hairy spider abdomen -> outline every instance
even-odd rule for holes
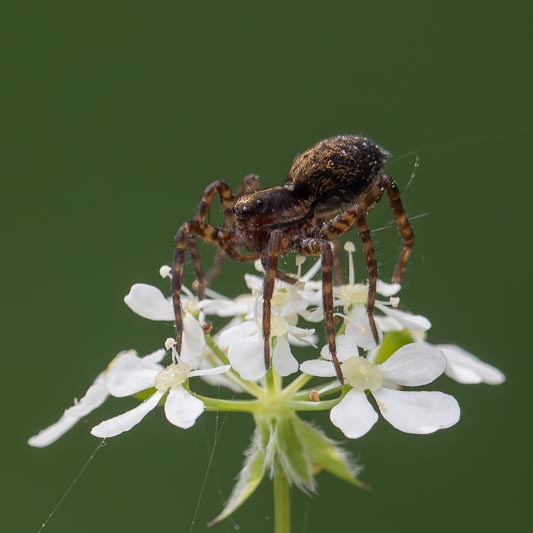
[[[388,156],[387,152],[368,138],[349,135],[340,135],[319,142],[295,158],[286,181],[286,187],[292,189],[299,197],[306,198],[313,203],[351,203],[368,189],[369,185],[379,177]]]

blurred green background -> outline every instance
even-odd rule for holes
[[[267,186],[282,183],[295,154],[322,138],[342,132],[361,133],[372,137],[396,156],[388,168],[398,181],[418,237],[402,291],[403,306],[432,318],[431,342],[455,342],[502,369],[508,378],[504,386],[461,386],[442,378],[436,385],[459,398],[463,413],[461,422],[450,430],[425,437],[402,434],[381,421],[369,435],[346,446],[367,465],[363,477],[374,489],[366,494],[326,475],[320,475],[320,496],[294,495],[294,532],[349,531],[529,531],[531,459],[531,250],[531,72],[530,13],[513,2],[211,2],[17,1],[0,4],[2,91],[2,259],[1,263],[3,344],[2,531],[36,532],[99,443],[88,433],[93,424],[135,403],[112,400],[48,449],[31,449],[26,438],[56,419],[118,351],[132,347],[146,354],[172,333],[172,326],[137,318],[121,301],[132,283],[142,281],[168,287],[158,276],[158,267],[171,260],[175,230],[192,215],[205,185],[222,176],[236,187],[244,173],[258,172]],[[193,527],[192,522],[214,437],[216,417],[207,413],[192,430],[178,431],[157,411],[139,426],[101,449],[48,524],[45,532],[203,531],[228,497],[253,425],[244,414],[227,417]],[[213,531],[273,531],[271,489],[266,482],[243,509]],[[384,279],[391,275],[399,241],[385,202],[368,217],[374,233]],[[241,265],[227,265],[214,287],[231,295],[243,291]],[[318,419],[333,438],[342,438],[325,416]],[[411,182],[416,152],[421,162]]]

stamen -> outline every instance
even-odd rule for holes
[[[398,307],[400,302],[400,298],[398,297],[390,297],[390,304],[393,308],[397,308]]]
[[[304,263],[306,259],[305,256],[300,255],[296,255],[295,261],[297,268],[297,278],[300,279],[301,277],[301,268]]]
[[[174,338],[170,338],[170,337],[166,339],[164,345],[166,350],[170,350],[172,348],[176,345],[176,341]]]
[[[172,269],[171,267],[167,265],[160,266],[159,273],[162,278],[170,277],[169,278],[173,277],[171,275]]]
[[[349,253],[354,253],[355,251],[355,245],[353,242],[349,241],[347,241],[344,246],[344,250]]]
[[[321,267],[321,259],[318,259],[315,263],[309,270],[302,278],[303,281],[310,281],[317,274]]]
[[[182,361],[174,345],[172,348],[172,360],[174,364],[177,364],[182,362]]]
[[[344,250],[348,253],[349,257],[349,279],[348,281],[349,285],[354,285],[355,281],[354,266],[353,255],[355,251],[355,246],[353,242],[349,241],[347,242],[346,242],[344,246]]]

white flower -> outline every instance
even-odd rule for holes
[[[348,283],[334,288],[334,300],[335,306],[343,306],[346,323],[345,333],[352,337],[357,345],[367,351],[377,346],[370,325],[366,309],[368,294],[368,284],[355,284],[353,258],[355,247],[352,242],[346,242],[345,249],[349,255],[349,278]],[[400,300],[395,296],[402,287],[396,283],[391,284],[378,280],[376,290],[378,294],[390,299],[386,301],[375,300],[375,308],[383,312],[387,317],[374,315],[379,338],[382,339],[382,324],[386,323],[388,316],[397,323],[416,331],[426,331],[432,326],[428,319],[419,315],[415,315],[396,309]]]
[[[298,319],[298,315],[310,322],[319,322],[323,320],[322,296],[322,281],[312,281],[312,279],[320,269],[322,261],[318,260],[303,276],[301,272],[302,266],[305,260],[304,256],[296,256],[297,273],[294,276],[299,282],[292,284],[276,279],[272,303],[272,305],[281,308],[281,313],[295,324]],[[249,274],[245,274],[245,282],[255,298],[259,298],[262,294],[264,279],[258,276]],[[262,272],[262,267],[259,262],[255,267]],[[251,314],[245,318],[253,318]]]
[[[35,447],[45,447],[54,442],[70,429],[82,418],[86,416],[105,402],[109,395],[117,397],[127,396],[134,393],[128,391],[132,385],[136,392],[150,387],[150,383],[137,382],[133,383],[120,379],[120,371],[117,375],[117,370],[133,365],[142,368],[149,368],[158,363],[164,358],[166,352],[162,349],[140,358],[134,350],[120,352],[112,361],[106,370],[98,375],[94,382],[80,400],[76,400],[74,405],[66,410],[61,418],[56,422],[28,440],[28,444]]]
[[[447,360],[445,374],[456,381],[463,384],[473,384],[484,383],[494,385],[503,383],[505,380],[505,376],[500,370],[493,366],[484,362],[474,355],[455,345],[440,344],[434,346],[442,350]]]
[[[405,320],[399,320],[392,316],[386,317],[376,317],[382,331],[387,332],[407,330],[407,333],[412,337],[414,341],[438,348],[443,352],[446,358],[447,362],[446,368],[444,373],[452,379],[462,384],[475,384],[484,383],[494,385],[503,383],[505,380],[505,375],[497,368],[483,361],[474,355],[455,345],[443,344],[434,345],[425,342],[426,335],[423,331],[410,328],[410,322]]]
[[[244,380],[256,381],[265,375],[266,371],[263,352],[264,348],[262,318],[262,299],[257,296],[254,316],[254,320],[247,320],[233,327],[227,329],[220,334],[218,340],[220,346],[228,348],[228,357],[232,366]],[[271,338],[273,347],[272,356],[272,363],[277,372],[282,376],[288,376],[298,370],[298,363],[291,351],[290,344],[299,345],[314,345],[315,341],[314,330],[299,328],[294,324],[297,319],[298,299],[277,300],[279,294],[275,294],[272,301],[271,330]],[[296,304],[292,307],[291,302]]]
[[[377,365],[365,358],[353,355],[353,340],[347,335],[337,337],[337,352],[345,382],[351,389],[330,412],[330,420],[349,438],[359,438],[368,432],[379,417],[368,400],[367,392],[373,396],[383,417],[396,428],[406,433],[425,434],[454,425],[460,418],[460,409],[454,397],[435,391],[410,391],[398,390],[402,386],[413,387],[430,383],[443,373],[446,365],[446,359],[441,350],[430,346],[414,343],[403,346],[382,364]],[[329,350],[325,349],[321,353],[329,359],[302,362],[301,371],[311,375],[325,377],[332,377],[336,375]]]
[[[166,394],[164,411],[167,419],[173,424],[184,429],[191,427],[203,411],[205,407],[203,402],[187,391],[183,385],[190,377],[217,374],[227,372],[231,366],[227,365],[203,370],[195,370],[178,356],[173,347],[173,357],[177,361],[165,368],[158,364],[141,366],[137,364],[131,364],[118,369],[112,369],[109,374],[114,376],[116,386],[121,386],[127,389],[128,395],[150,388],[155,387],[156,391],[147,399],[136,407],[120,415],[102,422],[92,429],[91,433],[97,437],[106,438],[115,436],[129,430],[140,422],[149,412],[155,408]]]
[[[137,314],[145,318],[157,321],[175,321],[172,298],[166,298],[158,288],[145,284],[136,284],[131,287],[130,291],[124,298],[125,303]],[[202,318],[199,311],[197,299],[190,292],[189,295],[183,298],[183,336],[180,356],[184,362],[195,368],[199,366],[205,346],[205,336],[200,322]]]

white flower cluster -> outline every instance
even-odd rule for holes
[[[320,269],[318,262],[305,274],[301,273],[302,258],[297,259],[299,281],[294,286],[277,280],[272,301],[272,371],[281,384],[281,378],[300,372],[285,388],[278,387],[279,399],[295,411],[329,409],[331,421],[349,438],[361,438],[379,419],[374,404],[388,422],[403,432],[421,434],[452,426],[459,420],[460,410],[455,398],[435,391],[405,390],[431,383],[443,373],[461,383],[502,383],[505,378],[500,371],[458,347],[450,345],[431,345],[424,340],[431,323],[427,318],[398,310],[400,285],[378,282],[378,292],[382,299],[376,302],[376,319],[380,341],[376,346],[366,312],[367,285],[355,283],[353,271],[353,244],[347,243],[350,266],[348,283],[334,289],[334,298],[340,324],[337,340],[338,357],[344,378],[343,387],[338,381],[328,348],[323,346],[319,357],[299,364],[294,352],[295,347],[317,348],[318,339],[315,330],[304,326],[323,321],[321,282],[313,279]],[[131,410],[100,423],[91,430],[92,434],[103,438],[115,436],[132,428],[157,406],[163,403],[166,418],[179,428],[190,428],[203,411],[216,402],[217,408],[254,413],[255,406],[261,405],[262,413],[272,402],[271,391],[267,393],[266,372],[263,356],[262,313],[262,276],[247,274],[245,280],[250,292],[231,299],[207,289],[207,298],[201,301],[185,288],[183,297],[184,327],[181,354],[177,353],[171,339],[165,347],[141,358],[132,350],[119,353],[88,389],[84,396],[65,412],[58,421],[29,439],[30,446],[42,447],[51,444],[111,396],[119,398],[133,396],[144,400]],[[134,312],[147,319],[172,323],[174,319],[172,301],[157,288],[146,284],[135,284],[124,300]],[[254,401],[219,401],[198,395],[190,389],[190,379],[195,377],[255,396]],[[211,333],[206,319],[208,315],[231,319],[219,331]],[[313,377],[329,378],[320,390],[311,392],[312,401],[308,401],[310,390],[301,390]],[[397,333],[405,340],[391,353],[385,353],[386,339]],[[322,396],[338,393],[334,400],[322,401]],[[163,267],[160,274],[167,278],[170,268]]]

